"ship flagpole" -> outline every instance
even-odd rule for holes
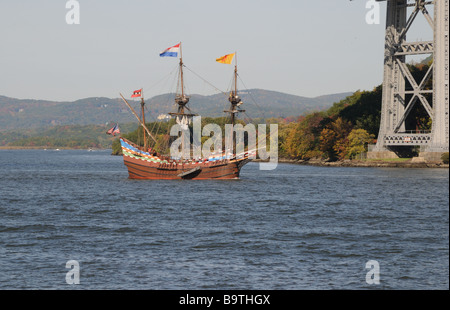
[[[180,64],[179,62],[180,70],[180,74],[181,92],[181,96],[183,99],[184,95],[184,85],[183,68],[182,46],[182,42],[180,42]],[[184,106],[183,108],[183,114],[184,112]]]

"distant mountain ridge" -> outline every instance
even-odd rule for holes
[[[82,99],[71,102],[62,102],[27,99],[18,99],[0,96],[0,131],[46,127],[58,125],[98,125],[113,121],[123,123],[135,122],[135,118],[120,98],[95,97]],[[332,106],[332,104],[341,100],[352,94],[351,92],[332,94],[311,98],[287,94],[279,92],[260,89],[253,89],[239,92],[244,103],[242,107],[247,112],[241,117],[262,118],[297,116],[308,112],[324,110]],[[193,94],[190,99],[189,106],[193,112],[203,116],[216,117],[224,115],[223,111],[228,108],[227,94],[217,94],[208,96]],[[155,121],[158,115],[175,111],[174,94],[163,94],[146,99],[146,118],[148,122]],[[134,107],[139,108],[139,101],[129,101]]]

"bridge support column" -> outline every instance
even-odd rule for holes
[[[431,160],[439,160],[441,153],[449,151],[449,0],[438,0],[435,1],[434,32],[434,63],[433,86],[434,90],[433,97],[433,113],[432,134],[430,143],[421,155],[422,156]]]
[[[421,157],[434,159],[444,152],[448,152],[449,146],[449,0],[437,0],[433,1],[419,0],[387,0],[387,11],[384,68],[382,106],[380,128],[377,143],[369,152],[368,158],[378,158],[395,157],[404,152],[398,150],[420,146]],[[433,41],[407,42],[405,36],[418,14],[423,14],[433,31]],[[416,81],[406,65],[406,55],[433,54],[433,62],[422,81]],[[432,122],[432,128],[428,131],[418,131],[406,126],[407,119],[416,104],[420,104],[429,116]],[[434,18],[431,17],[427,10],[428,5],[434,5]],[[425,86],[433,76],[433,85],[432,90]],[[408,16],[408,6],[413,8],[412,14]],[[409,89],[404,88],[408,84]]]

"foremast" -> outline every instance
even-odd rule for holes
[[[157,143],[157,139],[156,138],[150,131],[145,124],[145,117],[141,118],[132,107],[120,92],[120,95],[122,99],[142,126],[144,130],[152,140],[156,143]],[[145,103],[143,99],[141,101],[141,109],[143,109]],[[147,140],[145,135],[143,139]],[[144,113],[142,113],[142,116],[144,116]]]
[[[145,110],[144,108],[145,104],[143,92],[143,88],[141,91],[141,110],[142,120],[142,124],[145,124]],[[148,149],[148,142],[146,134],[146,130],[144,126],[142,127],[143,133],[143,138],[144,144],[143,146],[145,151],[149,150]]]

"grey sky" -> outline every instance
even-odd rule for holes
[[[183,59],[187,67],[207,80],[221,90],[227,90],[232,76],[233,66],[216,63],[215,58],[237,51],[240,75],[247,88],[261,88],[310,97],[338,92],[354,91],[358,89],[371,89],[382,82],[385,17],[385,3],[381,3],[381,24],[369,25],[365,22],[367,0],[227,0],[176,0],[166,1],[132,0],[80,0],[80,25],[66,25],[66,0],[0,0],[0,94],[11,97],[65,101],[97,96],[116,98],[121,92],[128,97],[133,90],[143,87],[146,98],[173,90],[172,76],[167,75],[178,65],[175,58],[159,58],[159,52],[181,41],[183,45]],[[211,94],[217,91],[187,70],[186,81],[189,93]],[[422,38],[421,30],[411,29],[411,41]]]

